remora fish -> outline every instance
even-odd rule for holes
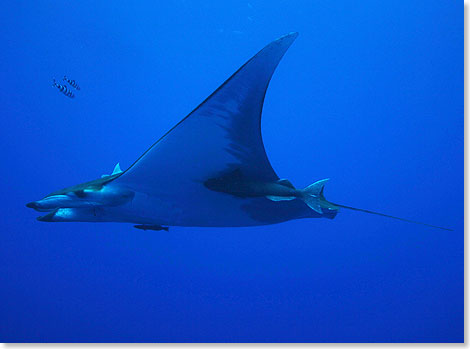
[[[261,137],[261,113],[267,87],[277,65],[298,34],[290,33],[269,44],[246,63],[194,110],[166,133],[124,172],[117,166],[111,175],[54,192],[39,200],[26,205],[31,208],[49,213],[37,219],[41,221],[56,222],[125,222],[148,226],[189,226],[224,227],[267,225],[302,218],[334,218],[340,208],[350,209],[444,229],[448,229],[370,211],[333,203],[325,199],[324,188],[327,179],[320,180],[303,189],[298,189],[289,181],[278,177],[268,160]]]
[[[135,228],[146,231],[147,230],[151,230],[158,231],[163,230],[168,232],[169,231],[169,227],[164,227],[160,225],[149,225],[142,224],[138,225],[134,225]]]

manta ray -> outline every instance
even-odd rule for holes
[[[302,189],[296,188],[289,180],[279,178],[267,158],[261,135],[261,115],[267,87],[280,60],[297,37],[299,33],[289,33],[270,43],[249,60],[197,107],[160,138],[125,171],[117,165],[111,175],[53,192],[40,200],[28,203],[26,206],[47,214],[37,218],[41,222],[120,222],[137,224],[137,228],[147,230],[167,230],[163,226],[232,227],[267,225],[303,218],[326,218],[333,219],[341,208],[371,213],[419,224],[423,223],[329,202],[324,195],[324,187],[328,179],[321,179]]]

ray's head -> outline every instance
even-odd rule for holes
[[[118,175],[113,175],[63,189],[52,193],[39,200],[27,203],[26,206],[40,212],[51,212],[58,209],[69,208],[84,208],[110,206],[116,206],[124,204],[132,200],[134,196],[134,192],[126,188],[108,184]]]

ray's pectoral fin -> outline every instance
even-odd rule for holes
[[[209,178],[202,183],[208,189],[214,191],[233,195],[239,197],[246,197],[240,189],[242,183],[246,182],[246,179],[243,175],[241,170],[237,168],[236,170],[230,171],[219,176]]]
[[[204,101],[174,127],[164,135],[115,181],[134,187],[141,192],[175,197],[174,192],[192,193],[184,196],[188,210],[193,209],[193,202],[206,194],[206,188],[225,193],[228,191],[223,186],[230,182],[235,183],[237,173],[232,173],[231,182],[225,176],[236,168],[243,173],[243,177],[252,182],[274,182],[279,179],[267,158],[261,136],[261,113],[267,88],[275,69],[289,47],[297,37],[297,33],[289,33],[269,44],[246,63]],[[230,200],[223,196],[218,201],[216,196],[211,196],[211,205],[224,205],[227,209],[240,211],[239,200]],[[158,177],[159,187],[155,185],[155,177],[160,171],[162,164],[166,164],[165,175]],[[251,219],[242,211],[240,216],[246,216],[247,224],[252,223]],[[232,191],[233,196],[238,197],[237,193]],[[176,162],[174,154],[179,154]],[[180,200],[178,204],[183,205]]]

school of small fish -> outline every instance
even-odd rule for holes
[[[53,83],[52,86],[57,88],[61,93],[70,98],[75,98],[75,95],[70,88],[69,88],[64,84],[62,84],[53,79]],[[76,90],[80,90],[80,87],[76,81],[68,78],[65,74],[62,80],[66,82]]]
[[[70,80],[72,79],[66,78],[68,77],[64,75],[63,80],[67,82],[73,87],[77,90],[80,90],[80,86],[78,84],[75,80]]]

